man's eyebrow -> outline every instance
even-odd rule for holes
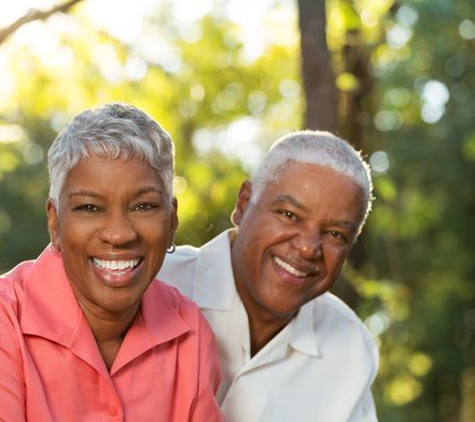
[[[138,197],[149,193],[157,193],[161,195],[163,195],[163,193],[162,189],[160,189],[154,186],[150,186],[148,187],[144,187],[138,190],[134,195],[134,197]]]
[[[329,225],[337,226],[356,232],[358,228],[358,225],[354,223],[350,222],[340,221],[337,221],[333,222]]]
[[[272,202],[277,203],[281,202],[288,203],[289,203],[295,207],[304,211],[309,211],[309,209],[303,204],[297,200],[292,196],[288,194],[284,194],[280,195],[277,195],[274,201]]]
[[[284,203],[288,203],[297,208],[306,212],[309,212],[309,209],[303,204],[297,200],[292,196],[288,194],[277,195],[273,202],[278,203],[282,202]],[[332,221],[329,225],[341,227],[350,231],[355,232],[358,230],[358,225],[352,222],[342,221]]]

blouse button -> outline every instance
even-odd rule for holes
[[[112,416],[116,416],[118,412],[118,410],[116,406],[112,405],[111,405],[108,410],[109,415]]]

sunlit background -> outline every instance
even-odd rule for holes
[[[472,0],[327,0],[327,40],[339,96],[339,131],[351,140],[358,139],[373,171],[376,201],[368,224],[336,290],[360,315],[381,345],[381,370],[374,390],[381,422],[475,422],[475,162],[475,5]],[[179,202],[180,224],[177,242],[199,245],[230,225],[229,217],[239,184],[251,172],[266,149],[280,135],[303,127],[306,93],[301,74],[300,39],[297,0],[143,0],[132,2],[105,0],[82,0],[69,11],[23,25],[0,44],[0,270],[7,270],[20,261],[35,257],[48,241],[43,207],[47,192],[46,152],[54,137],[79,111],[109,101],[125,101],[135,104],[155,117],[171,134],[177,146],[175,189]],[[47,10],[61,1],[17,0],[0,2],[0,32],[32,9]]]
[[[78,6],[77,16],[59,15],[52,16],[47,22],[34,22],[20,29],[0,52],[0,106],[7,106],[22,80],[18,78],[18,70],[9,66],[12,54],[16,54],[19,48],[26,47],[33,50],[40,66],[59,74],[70,71],[76,59],[73,48],[61,45],[61,37],[87,37],[90,30],[105,32],[130,48],[129,56],[125,62],[118,56],[114,46],[108,43],[99,43],[91,46],[90,56],[106,82],[116,85],[128,81],[139,81],[144,78],[150,65],[158,65],[167,72],[174,73],[183,69],[183,59],[172,41],[174,36],[192,44],[202,37],[200,21],[207,16],[214,16],[218,19],[225,19],[234,25],[229,30],[229,43],[242,42],[241,59],[245,62],[252,62],[261,56],[269,45],[276,44],[295,49],[299,41],[298,37],[295,6],[289,1],[272,8],[273,0],[255,1],[251,0],[235,1],[194,0],[191,8],[189,0],[179,0],[166,2],[158,0],[147,0],[135,2],[113,2],[109,0],[93,0]],[[261,120],[246,116],[218,129],[219,137],[226,141],[215,146],[224,153],[241,159],[245,168],[249,170],[257,163],[262,153],[256,138],[263,129]],[[45,10],[59,3],[52,1],[20,0],[0,5],[0,27],[9,24],[32,8]],[[149,19],[151,15],[159,13],[161,9],[172,20],[177,32],[170,40],[170,33],[161,34],[157,29],[157,23]],[[195,134],[194,143],[199,150],[207,151],[213,147],[216,131],[203,129]],[[285,96],[294,98],[300,96],[300,86],[295,80],[283,80],[280,86]],[[230,108],[235,100],[231,85],[228,92],[224,92],[217,99],[217,107]],[[249,100],[251,110],[259,110],[266,100],[257,91]],[[204,92],[196,85],[190,95],[198,99]],[[58,130],[67,122],[68,114],[64,121],[60,118],[55,125]],[[11,136],[21,136],[18,128],[9,128]],[[280,114],[287,114],[283,104]],[[77,105],[73,100],[72,107]]]

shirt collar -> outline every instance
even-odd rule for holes
[[[158,345],[166,343],[174,339],[191,330],[190,325],[183,319],[178,310],[178,305],[179,297],[177,293],[173,294],[170,287],[155,279],[143,294],[140,310],[128,331],[113,365],[111,372],[113,373],[148,350]]]
[[[65,346],[70,346],[73,335],[77,331],[83,315],[74,295],[65,272],[61,256],[52,252],[47,247],[32,264],[25,276],[24,286],[25,292],[24,308],[21,315],[21,325],[24,333],[45,337]]]
[[[232,235],[234,228],[223,232],[202,247],[199,252],[195,274],[193,295],[192,299],[203,309],[225,310],[232,311],[237,294],[234,281],[231,260],[231,249],[229,236]],[[314,320],[314,300],[302,306],[295,318],[290,323],[290,346],[295,350],[311,356],[320,357],[320,352],[316,341],[317,335]]]
[[[316,357],[320,357],[320,351],[317,342],[317,331],[314,320],[314,308],[315,300],[313,300],[301,307],[298,313],[291,323],[293,325],[290,337],[290,346],[295,350],[308,355]]]
[[[99,365],[97,353],[91,351],[90,342],[84,342],[86,335],[93,342],[92,332],[75,297],[65,272],[61,256],[52,252],[47,247],[32,264],[25,277],[25,300],[20,323],[25,334],[34,335],[46,338],[71,349],[75,353],[90,362],[94,362]],[[173,293],[171,288],[158,281],[153,281],[143,295],[140,311],[129,330],[116,359],[120,357],[122,362],[127,362],[156,345],[165,343],[192,329],[180,315],[178,309],[178,294]]]
[[[231,262],[231,252],[229,235],[232,231],[232,229],[223,232],[206,244],[199,250],[194,278],[192,298],[199,306],[201,309],[232,310],[235,297],[237,293],[235,286]]]
[[[143,327],[150,330],[154,344],[162,344],[180,336],[191,329],[190,325],[184,320],[179,311],[181,297],[177,291],[171,287],[166,285],[158,280],[154,280],[145,292],[142,298],[141,308],[138,319]]]

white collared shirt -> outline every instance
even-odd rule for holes
[[[359,319],[349,307],[330,293],[325,293],[302,307],[296,317],[262,349],[251,358],[247,314],[236,290],[232,272],[228,232],[223,232],[201,248],[186,246],[177,248],[176,252],[167,256],[158,278],[178,288],[180,292],[196,302],[207,318],[215,334],[221,359],[223,378],[217,397],[228,422],[311,422],[372,422],[377,420],[374,404],[370,389],[378,369],[379,354],[375,341]]]

